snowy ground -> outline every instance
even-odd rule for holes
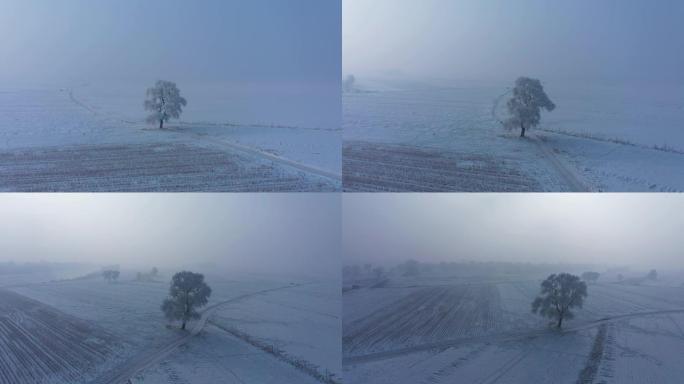
[[[538,292],[539,280],[530,276],[488,276],[479,283],[459,277],[427,276],[410,280],[395,275],[381,287],[354,289],[343,294],[343,330],[344,378],[346,383],[445,383],[457,381],[473,383],[519,383],[542,382],[567,383],[680,383],[684,375],[679,359],[684,350],[684,276],[674,276],[668,283],[656,282],[638,285],[618,284],[612,276],[589,286],[589,297],[583,309],[576,310],[577,318],[567,321],[562,333],[553,329],[546,320],[530,312],[531,302]]]
[[[118,283],[108,283],[97,277],[15,286],[4,292],[3,307],[0,316],[0,337],[24,340],[17,351],[8,346],[0,348],[0,383],[114,383],[131,378],[137,383],[215,383],[218,377],[224,382],[247,383],[310,383],[323,381],[312,368],[330,375],[331,383],[340,373],[339,339],[340,331],[340,298],[331,294],[330,285],[309,279],[243,275],[235,278],[208,274],[207,281],[214,291],[201,320],[190,323],[189,332],[182,332],[176,327],[168,327],[159,307],[168,290],[167,277],[160,277],[158,282],[133,282],[134,273],[124,271]],[[15,360],[23,356],[35,356],[17,365]],[[314,312],[320,312],[319,318],[327,321],[311,321]],[[59,334],[49,330],[53,323],[59,325]],[[63,352],[62,344],[67,345],[72,352]],[[29,350],[41,350],[43,354],[31,354]],[[30,338],[17,338],[17,332]],[[56,337],[41,337],[51,333]],[[31,376],[21,372],[36,372]]]
[[[390,87],[376,83],[358,92],[346,93],[343,97],[343,186],[350,191],[684,191],[684,178],[679,170],[684,167],[684,138],[680,124],[684,116],[684,99],[681,90],[641,87],[549,84],[546,91],[558,106],[555,112],[542,115],[542,126],[524,139],[517,138],[519,133],[504,131],[499,122],[504,114],[508,84],[485,85],[469,83],[441,88],[415,84]],[[668,149],[658,151],[655,146]]]
[[[144,123],[145,111],[141,108],[145,87],[80,85],[75,87],[22,89],[5,89],[0,92],[0,190],[9,191],[334,191],[340,188],[341,156],[340,152],[341,132],[339,127],[290,125],[275,121],[241,121],[231,120],[230,107],[224,113],[221,106],[230,101],[218,96],[216,87],[201,92],[197,90],[180,122],[171,122],[163,132]]]

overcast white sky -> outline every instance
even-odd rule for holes
[[[163,77],[187,81],[211,81],[228,82],[273,81],[339,83],[341,16],[340,1],[298,0],[204,0],[200,2],[184,0],[60,0],[2,0],[0,4],[0,81],[11,79],[71,79],[95,81],[103,77],[122,81]]]
[[[309,274],[314,273],[338,274],[340,263],[341,210],[340,196],[336,194],[300,194],[9,194],[4,194],[0,201],[0,261],[16,261],[84,262],[99,265],[121,264],[122,268],[129,266],[142,267],[153,265],[169,267],[198,265],[202,264],[257,272]]]
[[[343,244],[346,263],[366,261],[394,264],[410,258],[428,261],[486,261],[600,264],[673,267],[684,268],[684,199],[681,195],[657,194],[396,194],[369,195],[348,194],[343,197]]]
[[[362,76],[391,73],[414,77],[489,80],[506,80],[525,74],[548,79],[598,79],[608,81],[640,80],[653,81],[684,81],[684,39],[678,37],[684,36],[684,2],[676,0],[647,1],[643,0],[585,0],[563,1],[533,0],[343,0],[343,72]]]

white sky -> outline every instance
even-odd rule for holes
[[[348,194],[343,197],[343,244],[346,262],[368,261],[393,264],[410,258],[429,261],[490,261],[552,263],[586,263],[684,268],[684,199],[681,195],[669,194],[400,194],[367,195]]]
[[[684,40],[675,36],[684,36],[684,2],[673,0],[650,1],[642,0],[587,0],[561,1],[535,0],[343,0],[343,69],[345,73],[354,73],[359,78],[381,74],[389,74],[436,79],[508,80],[523,75],[552,79],[599,79],[607,81],[637,80],[658,81],[684,81]]]
[[[168,267],[202,264],[259,272],[284,273],[338,273],[340,262],[340,196],[335,194],[300,194],[4,194],[0,200],[0,261],[16,261],[82,262],[100,265],[121,264],[122,268],[156,265]]]

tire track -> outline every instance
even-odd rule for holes
[[[227,140],[212,140],[203,135],[190,132],[198,139],[222,146],[229,149],[261,158],[263,160],[269,160],[288,167],[317,176],[326,178],[341,183],[342,175],[337,173],[282,157],[257,148],[234,143]],[[98,111],[85,103],[79,100],[74,96],[73,89],[69,89],[69,98],[76,104],[97,116],[102,116]],[[121,122],[130,125],[140,125],[142,124],[121,118],[116,118]],[[187,133],[189,131],[182,129],[172,129],[165,129],[172,132]],[[181,124],[185,126],[202,125],[197,123],[186,123]],[[285,127],[291,129],[298,129],[298,127]],[[259,127],[267,127],[269,126],[249,125]]]
[[[537,147],[543,158],[553,167],[569,189],[569,192],[592,192],[592,190],[571,167],[562,160],[538,137],[532,132],[528,137]],[[499,109],[499,105],[503,98],[511,92],[510,90],[495,99],[494,104],[491,110],[492,118],[503,126],[504,122],[497,115],[497,110]]]
[[[281,287],[268,289],[242,295],[223,301],[216,303],[205,308],[201,313],[201,317],[190,332],[154,350],[145,351],[136,355],[94,380],[92,384],[125,384],[135,375],[161,361],[201,332],[204,328],[209,318],[217,308],[223,305],[236,302],[244,299],[274,291],[296,287],[301,285],[294,284]]]
[[[515,356],[507,362],[501,367],[493,371],[490,375],[486,377],[482,380],[477,383],[479,384],[494,384],[502,378],[510,371],[528,356],[530,352],[530,349],[526,349]]]

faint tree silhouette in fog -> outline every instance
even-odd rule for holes
[[[344,80],[342,85],[343,89],[343,92],[348,93],[353,92],[355,89],[355,85],[356,79],[354,75],[350,73]]]
[[[112,269],[109,269],[102,271],[102,273],[103,278],[109,282],[111,282],[115,281],[119,278],[120,274],[121,273],[117,270]]]

